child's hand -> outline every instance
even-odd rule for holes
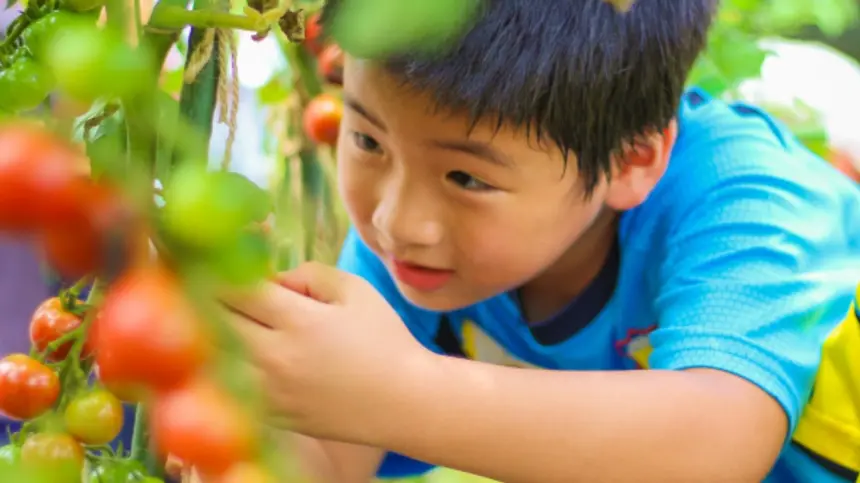
[[[226,317],[233,322],[249,349],[251,361],[259,370],[275,417],[283,418],[292,430],[312,436],[367,444],[392,407],[408,393],[410,387],[421,381],[434,355],[416,341],[396,313],[373,287],[360,278],[318,263],[308,263],[293,271],[281,274],[276,283],[269,282],[250,292],[229,294],[221,299],[229,309]]]

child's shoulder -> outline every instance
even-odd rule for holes
[[[776,215],[801,221],[802,216],[822,215],[802,220],[841,225],[841,229],[860,232],[856,217],[860,215],[860,191],[857,185],[820,158],[804,148],[783,124],[758,107],[742,103],[730,103],[711,98],[699,90],[691,90],[684,97],[678,118],[679,132],[665,175],[645,203],[625,215],[622,231],[637,234],[636,239],[667,236],[686,223],[698,223],[718,217],[744,216],[749,221],[772,219]]]

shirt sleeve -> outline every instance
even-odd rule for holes
[[[754,158],[759,155],[775,157],[769,167],[761,168],[762,163],[741,162],[728,171],[719,159],[701,159],[696,168],[703,171],[675,193],[677,202],[668,218],[674,218],[658,265],[656,308],[659,319],[658,329],[650,336],[653,349],[649,366],[656,369],[711,368],[735,374],[759,386],[781,404],[793,430],[802,407],[808,399],[820,359],[820,350],[829,331],[838,324],[850,304],[852,288],[857,282],[857,248],[851,254],[842,223],[839,199],[826,193],[826,183],[806,175],[798,163],[786,162],[799,172],[790,173],[774,167],[790,156],[774,148],[751,146],[722,151],[724,156]],[[820,163],[813,169],[829,169]],[[809,157],[803,161],[821,162]]]

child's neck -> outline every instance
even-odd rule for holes
[[[607,258],[613,247],[617,233],[617,223],[618,213],[607,209],[600,213],[592,225],[558,260],[552,267],[519,289],[518,293],[523,315],[529,322],[540,322],[553,316],[575,299],[597,276],[606,262]]]

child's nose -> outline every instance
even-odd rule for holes
[[[389,202],[384,200],[378,205],[373,215],[372,222],[378,233],[384,238],[383,242],[392,249],[419,246],[425,247],[438,245],[442,241],[443,235],[442,225],[435,217],[432,210],[424,203],[414,203],[401,198],[398,200]]]

